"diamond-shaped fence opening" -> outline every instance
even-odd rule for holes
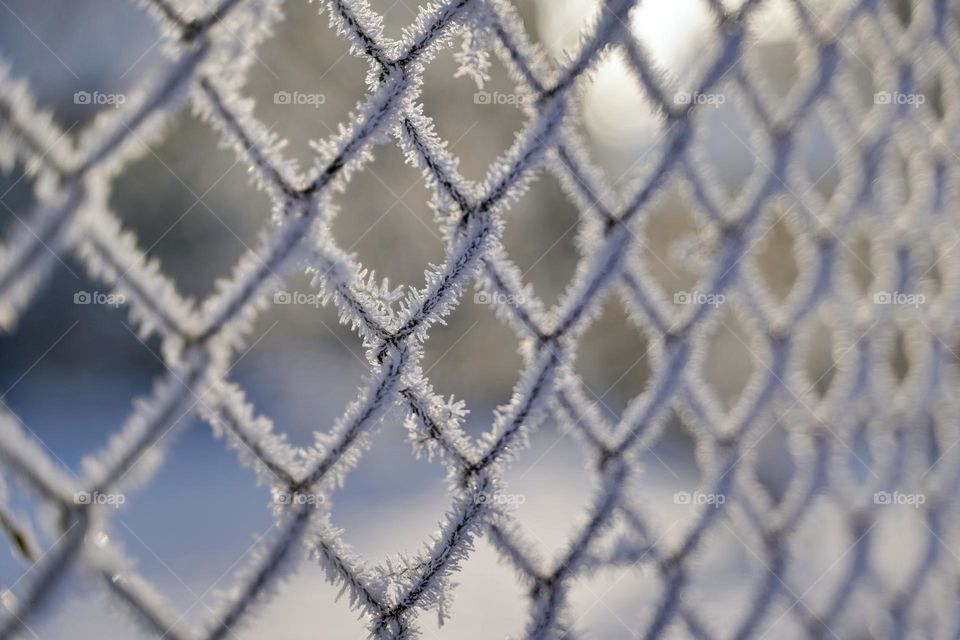
[[[0,67],[0,166],[5,172],[0,314],[6,358],[0,409],[0,529],[13,552],[0,560],[0,636],[215,638],[264,637],[487,637],[509,626],[512,637],[956,638],[960,632],[956,491],[960,473],[957,385],[957,152],[958,8],[946,0],[545,1],[441,0],[422,4],[321,0],[320,19],[293,0],[142,0],[135,30],[98,43],[99,32],[65,31],[64,58],[30,24],[51,16],[33,3],[4,4],[8,25],[20,25],[63,67],[52,82],[21,33],[5,50],[27,52]],[[102,374],[109,355],[89,355],[112,320],[162,374],[108,439],[82,443],[83,465],[67,465],[37,434],[87,425],[78,410],[17,411]],[[101,289],[71,291],[74,304],[120,307],[63,354],[66,377],[35,368],[72,332],[38,346],[65,318],[29,313],[87,278]],[[546,256],[559,245],[576,267],[558,298],[545,302],[531,284],[529,247],[501,241],[513,224]],[[243,518],[251,486],[223,470],[224,445],[269,493],[270,527]],[[87,70],[104,63],[76,54],[84,40],[124,53],[107,79]],[[92,597],[104,599],[136,621],[72,614]],[[117,372],[98,391],[112,399],[134,395],[133,375]],[[248,171],[254,183],[217,192],[217,169]],[[359,73],[330,72],[342,58],[365,71],[366,93],[348,114]],[[248,522],[254,539],[232,564],[222,559],[244,545],[221,530]],[[146,33],[144,15],[163,33],[135,56],[130,33]],[[155,151],[167,142],[184,158],[185,180]],[[224,232],[204,240],[194,218],[210,215]],[[507,398],[480,390],[449,397],[459,385],[513,388]],[[166,170],[191,196],[151,187]],[[575,225],[557,211],[559,192],[580,214]],[[200,117],[203,134],[183,135],[187,110]],[[412,169],[378,161],[397,147]],[[139,181],[146,191],[116,198],[118,185]],[[32,97],[58,95],[51,82],[71,89],[57,105]],[[183,279],[218,274],[212,289]],[[442,351],[429,343],[448,320]],[[519,342],[519,367],[501,365]],[[328,327],[332,309],[351,332]],[[181,291],[212,291],[196,302]]]

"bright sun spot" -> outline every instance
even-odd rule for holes
[[[597,65],[584,96],[584,121],[589,134],[596,140],[612,148],[637,149],[653,142],[657,129],[651,108],[645,99],[641,86],[629,69],[627,62],[619,52],[614,52]],[[698,68],[697,61],[712,44],[713,21],[703,0],[644,0],[631,16],[631,30],[653,62],[672,80],[684,84],[690,70]],[[541,42],[557,60],[566,61],[577,52],[581,32],[596,14],[601,4],[598,0],[540,0],[538,20]],[[792,30],[789,14],[782,5],[765,12],[761,39],[783,39],[789,37]]]

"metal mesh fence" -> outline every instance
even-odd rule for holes
[[[193,17],[162,0],[143,4],[164,27],[175,59],[116,109],[107,108],[79,135],[65,132],[36,106],[26,85],[5,72],[0,93],[0,147],[6,168],[22,161],[36,178],[37,204],[7,236],[0,259],[0,319],[9,330],[41,287],[59,252],[74,252],[94,277],[116,288],[143,333],[161,335],[167,372],[103,451],[90,453],[81,482],[66,474],[8,411],[0,418],[0,456],[5,470],[58,512],[59,538],[3,601],[0,638],[24,634],[71,566],[82,566],[149,630],[164,638],[230,638],[257,606],[269,607],[272,587],[308,553],[346,593],[375,637],[416,637],[423,611],[446,611],[456,589],[451,580],[478,537],[486,537],[514,569],[528,596],[525,638],[588,637],[568,596],[575,581],[607,568],[653,571],[657,588],[636,605],[645,613],[633,632],[642,638],[867,637],[958,637],[955,487],[958,479],[956,373],[956,172],[958,48],[954,9],[941,0],[889,4],[871,0],[815,10],[802,0],[787,3],[796,20],[799,56],[808,68],[781,99],[743,61],[768,2],[706,2],[716,36],[694,85],[678,88],[661,73],[628,27],[635,0],[606,0],[567,64],[558,69],[531,43],[508,0],[456,0],[430,3],[398,40],[383,37],[382,22],[361,0],[321,2],[354,54],[369,63],[368,94],[337,134],[316,146],[316,165],[304,172],[284,158],[281,141],[260,123],[239,90],[253,55],[249,41],[266,38],[282,7],[274,0],[227,0]],[[117,547],[99,534],[113,513],[109,500],[149,480],[160,465],[168,434],[196,412],[273,491],[276,526],[218,608],[196,627],[185,625]],[[197,307],[181,296],[109,208],[110,184],[140,153],[141,142],[162,139],[174,114],[189,102],[235,151],[273,202],[272,225],[260,245],[245,254],[216,293]],[[346,412],[307,449],[292,447],[251,405],[229,375],[257,314],[282,288],[285,275],[303,270],[362,340],[373,373]],[[439,531],[416,556],[376,567],[358,555],[332,525],[323,503],[376,438],[375,424],[398,403],[415,453],[442,458],[452,499]],[[402,297],[375,282],[330,234],[332,198],[387,144],[397,144],[429,183],[446,250],[443,263],[428,266],[424,285]],[[481,182],[468,181],[418,101],[424,71],[436,53],[465,32],[484,35],[513,77],[529,122]],[[463,408],[439,398],[421,367],[424,342],[474,282],[521,339],[524,364],[511,398],[480,439],[463,432]],[[504,503],[503,470],[529,451],[527,435],[547,415],[557,417],[578,439],[596,477],[594,496],[569,542],[555,557],[537,558]],[[576,87],[612,49],[622,56],[665,126],[647,167],[627,191],[608,186],[577,132]],[[558,304],[550,309],[533,295],[500,242],[508,210],[540,172],[554,172],[581,213],[583,249],[577,271]],[[598,411],[572,364],[581,338],[609,297],[618,294],[651,341],[651,382],[615,423]],[[703,231],[705,272],[695,290],[669,295],[650,277],[644,258],[646,215],[668,193],[678,192]],[[642,480],[641,452],[655,445],[671,420],[680,419],[697,443],[699,490],[674,496],[696,514],[680,528],[652,516],[629,488]],[[750,115],[750,148],[758,167],[736,198],[724,193],[697,152],[704,115],[720,95]],[[750,349],[762,361],[731,408],[723,407],[701,375],[702,361],[724,304],[749,318]],[[720,621],[704,612],[718,579],[702,569],[701,551],[717,533],[732,534],[750,553],[749,587]],[[876,524],[890,509],[907,509],[921,528],[922,549],[895,581],[879,570]],[[776,298],[753,257],[773,224],[788,223],[795,239],[797,274],[787,296]],[[781,496],[773,499],[755,475],[756,443],[773,428],[786,429],[795,471]],[[830,192],[801,165],[797,151],[816,117],[838,150],[831,171],[838,176]],[[814,535],[824,506],[834,509],[843,547],[830,580],[809,573],[821,550]],[[811,344],[824,340],[823,323],[834,334],[829,381],[811,379],[803,362]],[[856,89],[855,68],[874,68],[868,103]],[[868,260],[853,255],[857,243],[869,244]],[[896,365],[898,348],[909,365]]]

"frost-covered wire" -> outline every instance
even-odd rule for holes
[[[793,3],[816,73],[774,110],[744,68],[750,22],[767,3],[749,0],[736,9],[709,2],[718,45],[690,95],[722,90],[738,95],[767,142],[766,163],[735,202],[722,202],[696,154],[700,106],[671,99],[670,81],[629,31],[635,0],[604,0],[566,65],[552,65],[529,40],[508,0],[449,0],[426,4],[397,41],[383,37],[383,20],[362,0],[322,0],[331,23],[369,65],[368,94],[334,135],[316,142],[317,161],[305,171],[283,156],[284,141],[266,130],[241,92],[252,54],[237,32],[261,41],[281,15],[275,0],[222,0],[205,14],[184,15],[168,0],[144,0],[163,27],[175,56],[116,113],[104,113],[76,137],[63,131],[5,66],[0,71],[0,169],[20,162],[35,181],[35,208],[7,238],[0,259],[0,327],[12,328],[62,252],[75,252],[90,275],[122,291],[141,334],[160,334],[167,372],[102,451],[87,456],[80,479],[69,476],[6,413],[0,416],[0,464],[59,514],[59,536],[8,613],[0,613],[0,638],[14,635],[37,612],[72,564],[92,571],[145,629],[158,637],[224,638],[274,591],[304,548],[366,619],[372,636],[414,637],[422,610],[436,610],[441,621],[453,613],[453,575],[485,534],[529,590],[526,638],[576,637],[579,625],[568,594],[576,579],[607,566],[654,565],[662,583],[639,635],[660,638],[677,622],[694,638],[714,636],[685,596],[695,579],[695,556],[722,522],[758,536],[768,571],[755,585],[730,637],[760,636],[778,598],[793,596],[790,537],[821,491],[851,513],[852,557],[824,609],[802,603],[788,610],[813,637],[832,631],[866,583],[877,504],[864,504],[864,496],[895,490],[918,454],[904,426],[936,402],[940,424],[957,418],[943,389],[948,378],[944,345],[936,334],[913,344],[910,376],[899,387],[875,370],[884,344],[870,333],[851,346],[853,365],[844,367],[824,399],[811,397],[797,354],[820,304],[850,290],[836,255],[863,210],[888,211],[875,186],[879,177],[891,178],[884,155],[923,119],[902,108],[858,124],[837,81],[848,31],[865,30],[890,49],[902,93],[917,88],[911,65],[925,34],[952,67],[958,66],[953,23],[940,2],[918,10],[916,25],[895,48],[889,13],[866,0],[845,7],[831,29],[801,1]],[[273,492],[276,526],[215,608],[191,629],[135,570],[120,547],[99,534],[109,525],[109,513],[76,501],[77,492],[128,490],[151,480],[175,431],[195,414],[200,414]],[[273,206],[262,217],[273,222],[210,297],[197,305],[182,296],[109,209],[109,184],[150,142],[161,138],[177,110],[187,101],[244,163]],[[288,444],[227,377],[256,317],[289,273],[309,273],[320,294],[363,339],[370,369],[356,397],[332,426],[317,425],[314,446],[304,450]],[[371,567],[331,525],[326,508],[306,508],[292,496],[329,496],[357,464],[391,406],[401,406],[413,453],[439,457],[447,468],[452,504],[421,552]],[[393,290],[335,243],[330,228],[334,199],[382,146],[395,142],[431,186],[446,248],[442,263],[428,266],[424,284],[405,293]],[[750,328],[761,365],[732,410],[724,412],[698,377],[710,331],[720,322],[720,310],[701,303],[677,310],[652,281],[637,253],[645,247],[643,223],[659,197],[680,182],[717,240],[701,285],[705,296],[729,295],[754,318]],[[464,403],[439,397],[419,365],[432,327],[452,313],[471,284],[498,294],[497,314],[518,333],[524,364],[510,401],[497,410],[491,429],[477,441],[463,433]],[[479,184],[465,179],[419,100],[424,68],[460,34],[459,73],[483,83],[493,54],[502,58],[525,100],[529,121]],[[546,416],[557,417],[589,452],[594,493],[561,553],[551,560],[534,553],[517,520],[488,499],[504,490],[502,475]],[[576,130],[575,90],[613,48],[619,48],[646,96],[663,117],[665,132],[652,163],[622,192],[606,182]],[[573,281],[553,310],[539,301],[500,243],[506,211],[541,171],[552,171],[581,213],[581,259]],[[600,411],[573,367],[581,337],[614,292],[648,334],[655,364],[649,385],[614,423]],[[638,457],[660,439],[671,411],[680,414],[698,443],[705,491],[731,500],[698,510],[686,532],[667,543],[628,487],[642,480]],[[860,170],[824,213],[797,186],[798,127],[826,104],[835,107]],[[777,199],[795,199],[809,262],[785,306],[773,309],[746,258],[769,227],[769,207]],[[890,637],[906,637],[922,628],[917,592],[931,579],[960,471],[945,463],[929,480],[925,550],[905,589],[888,597]],[[773,420],[778,411],[804,430],[796,452],[807,464],[779,504],[773,505],[750,474],[754,440]],[[851,415],[893,423],[894,442],[863,489],[843,477]],[[938,146],[929,203],[914,193],[913,205],[947,216],[954,161]],[[879,238],[900,266],[884,276],[897,285],[910,286],[909,255],[916,236]],[[881,311],[834,314],[849,334],[891,317]],[[944,332],[953,331],[958,293],[947,284],[948,303],[927,319]],[[0,504],[0,525],[28,548],[36,547]],[[891,417],[877,414],[888,396],[894,398]]]

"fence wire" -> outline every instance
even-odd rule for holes
[[[36,180],[37,204],[7,236],[0,259],[0,320],[11,332],[62,252],[75,253],[92,275],[122,293],[141,332],[161,335],[167,372],[102,451],[89,453],[80,482],[67,475],[7,409],[0,416],[0,456],[4,469],[59,512],[59,536],[0,610],[0,639],[23,634],[72,566],[83,567],[156,637],[225,638],[259,607],[268,607],[275,585],[308,554],[347,595],[375,638],[415,638],[423,611],[446,613],[457,588],[450,580],[481,536],[489,539],[526,589],[526,638],[588,637],[569,596],[575,581],[608,568],[651,571],[658,577],[655,597],[636,602],[643,615],[635,636],[715,638],[794,637],[960,638],[955,491],[960,472],[956,357],[958,305],[956,216],[958,36],[955,9],[942,0],[895,4],[863,0],[822,11],[792,0],[799,53],[813,72],[798,77],[787,98],[778,101],[743,61],[767,2],[706,2],[717,38],[696,84],[679,94],[628,28],[637,0],[606,0],[566,65],[556,66],[530,41],[509,0],[453,0],[430,3],[397,41],[383,36],[381,19],[361,0],[321,0],[354,55],[369,62],[368,93],[336,134],[317,146],[316,164],[304,172],[283,156],[282,142],[254,117],[254,104],[239,93],[254,52],[281,14],[280,0],[221,0],[210,12],[187,15],[166,0],[150,0],[142,6],[161,24],[174,54],[120,109],[107,108],[80,134],[67,133],[35,103],[26,84],[4,69],[0,97],[0,146],[6,170],[21,161]],[[191,628],[136,570],[124,551],[102,535],[113,510],[84,497],[115,493],[150,481],[175,430],[197,413],[273,491],[276,527],[217,608]],[[110,182],[169,130],[174,115],[189,103],[232,148],[274,203],[268,231],[209,299],[196,306],[181,295],[109,208]],[[246,345],[251,324],[290,273],[305,271],[363,341],[372,373],[345,413],[307,449],[293,447],[251,406],[228,372]],[[332,525],[323,500],[343,481],[375,438],[377,421],[396,403],[403,407],[413,452],[442,459],[452,500],[438,532],[419,555],[383,565],[371,565]],[[446,246],[443,264],[428,266],[423,286],[402,298],[376,282],[330,234],[332,200],[385,144],[396,144],[428,181]],[[492,46],[518,86],[529,121],[481,182],[468,181],[418,101],[424,70],[458,35],[471,30],[492,34]],[[419,364],[432,326],[456,311],[465,289],[474,284],[487,293],[522,342],[523,367],[512,396],[480,439],[465,434],[462,408],[439,398]],[[511,513],[489,497],[503,491],[503,470],[528,450],[528,434],[550,414],[577,436],[596,478],[594,495],[567,545],[553,558],[538,557]],[[647,168],[628,190],[608,185],[577,132],[576,88],[609,51],[618,50],[666,127]],[[506,212],[541,171],[557,175],[585,225],[579,267],[559,303],[551,309],[534,297],[500,242]],[[651,383],[614,423],[599,412],[572,366],[578,343],[606,300],[617,293],[651,341]],[[677,188],[712,240],[705,275],[691,300],[671,300],[644,266],[645,218],[664,193]],[[675,414],[696,440],[701,479],[699,492],[677,498],[695,504],[696,517],[671,537],[629,487],[643,482],[641,453],[656,444]],[[750,147],[761,166],[736,199],[724,198],[696,150],[708,96],[721,94],[736,100],[751,117]],[[724,296],[751,318],[751,347],[763,361],[730,411],[726,412],[697,372],[718,314],[715,297]],[[724,530],[743,540],[755,562],[749,592],[722,625],[703,614],[698,554],[711,537]],[[896,584],[877,570],[874,528],[883,508],[910,502],[923,526],[923,551]],[[819,549],[796,536],[824,500],[840,510],[846,543],[837,579],[802,587],[799,576]],[[786,299],[777,302],[749,257],[773,223],[787,218],[800,248],[796,282]],[[797,159],[805,124],[818,117],[828,123],[843,176],[831,198],[824,198]],[[752,466],[757,439],[778,424],[789,431],[796,470],[782,499],[773,500],[760,485]],[[838,340],[832,382],[825,391],[805,373],[803,359],[825,311]],[[847,251],[856,238],[867,238],[877,270],[868,293],[857,287]],[[878,69],[873,104],[859,102],[848,76],[864,56]],[[905,376],[891,372],[891,342],[901,333],[910,367]],[[932,253],[939,260],[936,287],[922,266]],[[923,87],[929,76],[940,78],[936,96]]]

